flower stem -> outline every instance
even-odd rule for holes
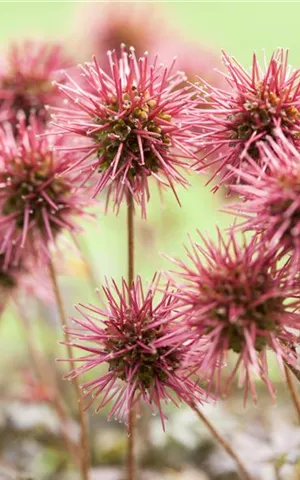
[[[78,401],[78,416],[80,427],[81,460],[81,476],[82,480],[89,480],[89,458],[88,441],[87,428],[83,405],[81,398],[81,393],[79,383],[77,378],[73,378],[72,382]],[[67,318],[65,312],[61,295],[58,286],[56,274],[53,263],[50,258],[49,263],[49,273],[53,287],[53,291],[56,301],[61,324],[61,325],[65,331],[67,324]],[[65,333],[67,342],[66,346],[71,369],[72,371],[75,367],[73,353],[68,334]]]
[[[300,370],[289,363],[285,361],[284,364],[285,362],[285,364],[294,375],[298,382],[300,382]]]
[[[231,457],[234,461],[236,465],[241,478],[244,480],[253,480],[253,478],[247,470],[238,456],[231,446],[227,441],[215,428],[209,421],[199,408],[192,404],[191,407],[209,430],[214,438]]]
[[[129,289],[131,288],[134,280],[134,204],[132,195],[129,192],[127,200],[127,241],[128,263],[128,285]],[[133,408],[129,413],[128,425],[127,464],[127,480],[136,480],[135,450],[135,412]]]
[[[67,409],[59,393],[55,373],[36,347],[29,319],[24,315],[24,310],[15,297],[14,301],[18,314],[18,318],[22,327],[27,345],[29,354],[31,357],[36,374],[44,388],[48,390],[50,399],[49,400],[50,405],[54,408],[62,425],[62,433],[64,441],[76,465],[78,466],[78,445],[72,440],[68,431],[68,425],[70,424],[70,420]]]
[[[300,421],[300,400],[298,395],[294,384],[293,379],[289,366],[286,365],[288,364],[284,364],[285,373],[288,387],[290,391],[291,396],[297,412]]]

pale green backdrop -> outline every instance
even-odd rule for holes
[[[300,4],[285,2],[225,2],[160,2],[166,25],[173,25],[178,37],[194,39],[216,51],[223,49],[236,56],[247,66],[251,64],[251,56],[254,49],[260,52],[263,48],[269,54],[278,46],[290,48],[290,58],[294,65],[300,62]],[[225,199],[223,193],[212,195],[209,188],[204,186],[205,178],[197,176],[191,180],[193,186],[187,191],[179,190],[182,208],[178,207],[172,195],[167,193],[162,206],[156,194],[149,205],[147,222],[137,219],[136,226],[137,250],[137,272],[149,279],[157,269],[170,267],[170,263],[162,256],[161,251],[171,255],[182,255],[188,232],[195,238],[195,232],[197,228],[215,237],[215,225],[225,229],[234,219],[228,215],[219,211]],[[82,7],[81,2],[11,2],[0,2],[0,50],[5,50],[10,40],[27,37],[42,37],[71,42],[76,36],[73,19],[78,18],[78,9]],[[117,218],[112,214],[106,216],[99,210],[94,226],[86,226],[86,234],[84,238],[90,250],[90,257],[99,285],[105,276],[114,276],[118,281],[126,272],[126,239],[124,210]],[[73,303],[86,302],[93,298],[86,279],[84,281],[73,264],[71,274],[62,278],[64,285],[66,307],[69,314],[74,314]],[[11,315],[6,315],[0,343],[6,352],[11,355],[10,347],[18,345],[13,351],[19,356],[24,346],[23,342],[18,342],[19,333]]]
[[[219,49],[224,47],[231,53],[238,56],[244,61],[248,59],[254,49],[260,50],[264,47],[268,53],[278,46],[290,48],[292,61],[300,60],[300,40],[299,36],[300,18],[300,2],[225,2],[185,2],[159,2],[164,10],[166,22],[177,24],[184,30],[184,34],[192,38],[198,38]],[[75,10],[80,3],[102,3],[96,2],[0,2],[0,39],[3,47],[7,40],[19,36],[37,34],[59,38],[64,37],[72,30],[72,19]]]

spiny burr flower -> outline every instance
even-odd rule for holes
[[[176,90],[176,85],[181,84],[185,76],[181,72],[173,73],[174,61],[170,68],[158,64],[158,57],[151,66],[146,55],[137,60],[133,47],[129,56],[123,45],[119,60],[115,52],[108,52],[111,71],[110,77],[100,67],[94,58],[94,63],[81,66],[84,82],[83,87],[69,77],[70,85],[59,84],[59,89],[64,93],[71,103],[70,107],[56,109],[53,124],[59,127],[58,131],[65,135],[70,134],[76,138],[81,136],[86,138],[85,145],[70,146],[70,150],[74,154],[78,151],[80,157],[69,166],[69,170],[78,170],[89,178],[93,177],[97,180],[94,196],[107,187],[107,200],[112,193],[116,211],[125,196],[132,195],[137,203],[141,205],[142,215],[146,216],[146,203],[150,196],[148,181],[150,176],[155,179],[160,187],[167,186],[171,187],[177,199],[174,183],[178,183],[184,186],[188,184],[179,169],[188,167],[190,158],[195,158],[190,144],[194,134],[192,130],[193,117],[191,111],[193,103],[192,99],[193,93],[189,86]]]
[[[0,71],[0,122],[7,121],[16,121],[16,117],[19,110],[22,109],[28,118],[31,111],[33,109],[46,119],[46,114],[45,105],[50,103],[54,105],[60,103],[60,95],[53,83],[54,80],[62,80],[61,68],[71,67],[71,63],[63,51],[61,45],[35,41],[25,41],[22,43],[12,45],[7,55],[3,60],[3,64]]]
[[[143,400],[153,413],[157,409],[164,429],[165,415],[162,404],[171,400],[176,406],[180,400],[193,405],[206,397],[205,391],[190,378],[191,374],[188,368],[183,367],[182,363],[189,349],[186,328],[178,321],[177,302],[167,288],[156,303],[156,299],[159,277],[155,277],[147,290],[143,288],[141,278],[137,277],[130,290],[124,279],[120,290],[113,281],[112,288],[107,285],[103,288],[107,301],[107,307],[103,310],[95,306],[80,304],[77,309],[82,318],[73,318],[77,327],[67,327],[66,331],[73,347],[82,350],[88,354],[74,359],[80,365],[68,374],[69,379],[82,375],[93,369],[97,377],[82,384],[84,397],[92,397],[89,406],[95,398],[100,400],[96,412],[114,399],[114,404],[109,415],[109,419],[114,417],[127,422],[129,411]],[[107,373],[100,374],[99,365],[106,364],[108,368]]]
[[[14,137],[13,128],[10,124],[5,124],[0,130],[0,228],[5,231],[0,240],[0,253],[4,254],[6,267],[11,262],[17,265],[22,256],[34,255],[36,260],[41,259],[45,254],[48,259],[50,246],[55,243],[57,235],[63,230],[74,232],[79,229],[72,217],[85,215],[88,203],[85,195],[74,187],[74,176],[69,174],[62,177],[58,176],[66,169],[69,159],[67,155],[57,156],[53,151],[53,144],[49,136],[39,136],[43,129],[42,122],[32,114],[29,126],[26,126],[26,120],[24,114],[20,114],[18,139]]]
[[[253,160],[248,156],[249,167],[244,170],[237,170],[236,174],[241,177],[241,184],[232,186],[233,191],[241,195],[244,201],[231,205],[227,210],[246,218],[239,227],[245,230],[263,232],[269,243],[269,248],[273,249],[279,256],[289,253],[293,256],[290,263],[292,269],[298,271],[300,263],[300,154],[291,142],[285,138],[281,130],[277,130],[276,139],[268,138],[267,142],[259,143],[258,147],[260,154],[267,166],[266,170],[261,170]]]
[[[300,315],[294,311],[299,307],[299,299],[296,298],[297,290],[290,279],[287,268],[277,268],[276,261],[272,255],[267,255],[265,246],[257,236],[252,237],[251,241],[240,246],[232,230],[227,241],[218,231],[218,244],[200,235],[202,245],[191,243],[191,249],[187,251],[190,263],[186,263],[182,260],[173,260],[181,269],[177,274],[181,280],[172,279],[179,291],[178,300],[186,312],[186,322],[194,332],[195,342],[190,360],[201,367],[204,371],[209,371],[217,391],[222,391],[221,380],[221,372],[230,351],[237,353],[237,361],[227,382],[227,390],[234,379],[238,370],[240,383],[245,385],[245,400],[250,390],[255,402],[256,394],[253,373],[258,374],[266,385],[271,395],[275,394],[268,375],[267,349],[273,350],[281,366],[284,360],[295,365],[295,352],[294,347],[297,343],[300,325]]]
[[[205,93],[208,100],[203,100],[209,108],[203,112],[199,111],[199,119],[197,123],[201,130],[199,137],[200,150],[203,158],[208,158],[207,165],[219,165],[213,177],[220,173],[220,182],[224,183],[234,176],[232,171],[228,170],[228,166],[243,168],[243,160],[246,151],[256,162],[262,164],[256,142],[265,140],[266,136],[274,136],[274,130],[280,126],[285,136],[295,143],[299,143],[300,119],[300,69],[292,71],[288,64],[288,52],[280,48],[273,53],[269,62],[263,68],[259,65],[255,53],[253,56],[251,72],[247,72],[240,63],[223,52],[223,62],[227,70],[225,77],[230,87],[228,91],[212,86],[201,80],[204,85],[198,87],[201,98]],[[209,159],[213,155],[213,159]]]

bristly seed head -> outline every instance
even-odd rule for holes
[[[265,141],[268,136],[276,139],[275,130],[280,127],[284,135],[297,146],[299,144],[300,134],[300,91],[298,87],[300,78],[300,69],[292,71],[288,64],[288,53],[281,49],[277,49],[274,53],[264,71],[259,65],[254,53],[251,72],[249,73],[233,58],[223,52],[223,61],[227,70],[226,79],[230,87],[229,91],[208,86],[206,93],[208,110],[199,113],[199,148],[202,154],[202,160],[207,159],[206,165],[220,165],[215,172],[212,179],[220,174],[220,183],[239,182],[238,178],[231,167],[243,169],[245,156],[249,156],[263,167],[264,159],[259,156],[258,142]],[[200,86],[199,87],[200,94],[204,94]],[[203,168],[200,164],[199,169]]]
[[[48,259],[49,247],[54,244],[57,234],[63,230],[74,231],[80,230],[74,221],[75,216],[87,215],[85,209],[90,203],[80,190],[76,190],[73,182],[77,180],[73,174],[60,175],[67,167],[69,160],[68,154],[58,155],[53,151],[53,145],[49,136],[41,136],[44,130],[42,121],[33,114],[29,120],[30,125],[26,126],[27,119],[24,114],[20,112],[19,116],[18,137],[14,138],[13,126],[6,124],[0,131],[0,228],[6,230],[0,241],[0,253],[4,253],[6,266],[12,262],[17,265],[22,256],[35,256],[36,260]]]
[[[20,229],[24,228],[25,213],[28,209],[29,222],[34,221],[38,228],[45,229],[43,212],[46,211],[48,215],[56,215],[61,209],[68,209],[68,204],[63,201],[69,196],[71,189],[70,184],[61,177],[57,179],[53,174],[53,166],[51,152],[43,156],[36,156],[34,165],[24,165],[23,158],[20,157],[12,158],[9,166],[9,170],[0,175],[2,183],[0,187],[0,198],[2,189],[11,192],[3,202],[1,215],[7,216],[15,213],[15,218],[16,226]],[[52,228],[53,235],[55,235],[62,227],[55,223]],[[51,205],[46,199],[51,199]]]
[[[53,86],[53,80],[62,80],[61,69],[72,66],[71,60],[67,58],[62,48],[59,44],[50,44],[43,42],[28,41],[21,44],[13,44],[10,49],[5,59],[5,63],[0,75],[0,122],[7,121],[16,122],[18,113],[21,109],[25,114],[26,119],[29,120],[31,111],[35,111],[43,121],[49,120],[48,115],[45,108],[47,104],[57,105],[60,101],[60,96],[54,84]]]
[[[97,152],[98,158],[104,158],[98,168],[99,172],[103,172],[110,167],[117,154],[122,143],[122,155],[119,162],[120,170],[124,165],[128,156],[135,154],[128,172],[128,176],[132,181],[136,175],[140,175],[143,171],[148,171],[148,175],[159,172],[159,160],[151,148],[151,144],[146,139],[141,138],[140,145],[135,130],[140,129],[155,135],[156,140],[159,141],[166,154],[169,152],[171,142],[168,133],[165,133],[159,123],[155,121],[155,117],[151,120],[151,113],[155,110],[156,104],[155,100],[146,101],[149,94],[145,94],[146,100],[136,92],[136,98],[130,101],[130,96],[126,93],[122,95],[123,108],[128,109],[128,114],[119,119],[117,115],[112,115],[109,111],[106,118],[96,118],[95,122],[100,125],[110,124],[110,127],[92,135],[96,144],[102,145]],[[111,111],[117,112],[121,109],[116,98],[114,102],[106,107]],[[162,113],[158,113],[158,118],[168,121],[172,120],[170,115]],[[139,160],[140,148],[143,149],[144,162],[142,165]],[[131,105],[134,100],[141,104],[132,110]],[[137,89],[133,88],[133,93]]]
[[[203,282],[199,287],[199,304],[205,302],[214,304],[214,307],[207,313],[208,321],[211,320],[216,327],[218,323],[223,326],[223,335],[228,337],[228,349],[231,349],[237,353],[241,353],[244,349],[245,343],[244,328],[250,328],[253,324],[260,333],[255,337],[254,347],[256,351],[260,351],[267,345],[268,339],[265,335],[266,332],[272,332],[276,333],[278,326],[278,316],[282,314],[285,310],[282,296],[268,298],[263,302],[259,301],[270,291],[273,285],[273,277],[266,267],[266,271],[263,267],[257,276],[255,265],[252,265],[246,271],[244,263],[240,258],[235,264],[231,264],[210,272],[208,283]],[[207,334],[212,331],[213,327],[208,326],[202,333]],[[196,327],[198,323],[197,317],[193,322]],[[214,288],[210,288],[213,283]]]
[[[104,329],[107,336],[106,346],[105,350],[113,355],[117,356],[111,360],[108,360],[109,370],[115,371],[118,378],[122,380],[127,380],[128,370],[138,364],[139,366],[131,381],[133,383],[137,381],[142,388],[146,390],[153,386],[156,378],[163,383],[167,380],[167,371],[171,374],[177,370],[183,359],[183,353],[180,349],[176,349],[172,352],[169,346],[155,347],[155,340],[159,340],[164,333],[164,326],[158,326],[155,328],[145,329],[156,319],[146,316],[143,320],[144,329],[141,329],[140,324],[135,322],[130,311],[124,313],[124,320],[121,338],[113,338],[114,329],[108,326]],[[159,361],[164,358],[166,363],[162,369]]]
[[[69,107],[61,109],[53,109],[53,123],[64,134],[89,139],[90,143],[78,146],[78,157],[74,162],[74,168],[85,174],[87,179],[94,178],[96,182],[94,196],[107,187],[107,201],[113,195],[114,207],[118,210],[122,201],[129,193],[142,208],[142,215],[146,216],[146,205],[150,195],[148,180],[152,176],[161,188],[169,185],[176,197],[175,184],[189,185],[179,169],[190,169],[190,160],[196,159],[194,146],[192,141],[196,134],[193,128],[195,103],[193,97],[195,93],[192,87],[181,84],[186,77],[182,72],[173,73],[174,61],[170,68],[158,64],[157,57],[151,66],[147,56],[137,59],[132,47],[129,55],[123,45],[120,58],[113,52],[108,52],[111,72],[109,77],[94,58],[94,64],[86,64],[81,67],[83,79],[81,85],[68,75],[69,84],[58,86],[70,103]]]
[[[241,177],[241,184],[232,186],[232,190],[239,194],[243,200],[238,203],[229,206],[228,211],[246,218],[238,228],[248,231],[262,231],[269,242],[269,246],[279,258],[288,253],[292,255],[290,266],[297,274],[300,256],[300,155],[293,143],[286,139],[282,131],[277,129],[275,138],[268,137],[266,141],[258,144],[259,153],[268,167],[262,171],[250,156],[245,157],[249,165],[242,170],[236,170],[236,174]]]
[[[179,315],[177,309],[178,301],[168,289],[162,292],[160,301],[154,306],[154,299],[157,293],[159,277],[155,277],[152,283],[144,294],[140,277],[138,277],[130,290],[125,280],[119,290],[114,282],[112,290],[107,285],[104,290],[108,303],[106,311],[95,307],[81,305],[78,309],[84,319],[75,318],[76,328],[66,327],[70,344],[88,353],[85,357],[80,357],[78,366],[67,376],[73,378],[104,363],[108,364],[108,372],[82,385],[85,397],[91,397],[90,405],[96,397],[100,399],[97,411],[114,398],[115,402],[109,417],[117,417],[122,421],[127,419],[132,407],[143,400],[151,410],[157,407],[164,428],[165,415],[162,409],[162,403],[168,399],[176,403],[175,397],[180,401],[193,405],[204,398],[206,394],[202,388],[191,379],[192,371],[183,364],[189,350],[189,340],[186,328],[178,319]]]
[[[289,274],[288,263],[280,269],[272,252],[268,253],[268,239],[255,234],[249,242],[244,241],[240,247],[232,229],[228,241],[223,239],[220,232],[217,245],[201,236],[202,245],[192,243],[188,255],[191,261],[191,265],[179,260],[173,260],[181,268],[177,275],[186,282],[171,277],[171,281],[178,289],[177,297],[185,313],[186,321],[194,333],[195,343],[193,361],[204,370],[210,370],[212,377],[217,381],[216,388],[220,389],[220,372],[230,349],[239,355],[237,363],[228,382],[228,386],[232,382],[238,367],[242,366],[245,371],[245,396],[250,386],[255,399],[255,387],[251,375],[251,369],[255,370],[266,384],[271,394],[274,393],[268,375],[266,352],[267,348],[273,350],[281,364],[283,360],[294,363],[296,358],[293,346],[297,341],[296,331],[300,330],[300,314],[295,312],[299,306],[297,286]]]

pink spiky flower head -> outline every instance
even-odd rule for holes
[[[5,266],[12,262],[17,265],[22,256],[34,255],[36,260],[49,257],[49,248],[54,244],[58,234],[64,229],[71,232],[79,230],[73,217],[85,215],[88,202],[85,196],[81,191],[77,191],[74,185],[74,176],[71,174],[59,176],[65,169],[69,161],[68,155],[57,156],[53,151],[53,140],[48,136],[39,136],[44,130],[43,123],[32,114],[27,127],[25,115],[21,112],[19,116],[18,138],[14,137],[13,128],[10,124],[5,124],[0,130],[0,226],[5,232],[0,241],[0,253],[5,253]]]
[[[276,263],[272,255],[267,255],[264,246],[256,236],[252,237],[251,241],[240,246],[232,231],[230,231],[228,240],[223,239],[219,231],[217,245],[200,235],[203,246],[192,243],[191,250],[187,250],[190,264],[178,259],[174,262],[181,268],[177,274],[181,280],[172,279],[179,290],[178,298],[186,311],[187,322],[194,331],[195,339],[195,351],[191,355],[191,360],[200,365],[203,369],[211,372],[211,380],[215,381],[216,391],[224,390],[221,384],[221,370],[226,361],[229,351],[237,353],[237,361],[227,382],[227,392],[238,370],[240,383],[245,385],[245,400],[250,389],[254,400],[256,400],[256,394],[253,373],[258,374],[265,383],[270,393],[274,395],[273,387],[268,376],[267,349],[274,350],[280,365],[285,360],[295,364],[294,346],[298,340],[296,334],[300,327],[300,315],[293,312],[297,305],[299,309],[299,300],[294,300],[296,290],[289,279],[288,271],[284,268],[278,269]]]
[[[288,64],[288,52],[280,48],[275,51],[263,69],[259,64],[255,54],[253,56],[251,72],[247,72],[234,58],[223,52],[223,61],[227,71],[225,77],[232,90],[227,91],[211,86],[202,80],[205,87],[199,87],[200,94],[206,93],[208,109],[203,112],[199,111],[199,119],[198,126],[202,129],[199,137],[200,147],[203,157],[208,158],[207,165],[218,165],[216,172],[221,174],[220,182],[224,183],[234,176],[233,171],[228,170],[228,166],[243,168],[243,158],[246,151],[256,162],[261,163],[257,146],[257,141],[264,141],[267,136],[275,136],[274,132],[277,126],[281,128],[285,136],[295,143],[299,143],[300,119],[300,69],[292,71]],[[213,155],[213,160],[209,159]]]
[[[94,196],[108,186],[108,197],[112,194],[117,211],[124,197],[131,194],[137,203],[141,205],[143,215],[146,215],[146,204],[150,195],[148,183],[149,177],[153,177],[160,187],[170,186],[176,196],[174,184],[188,185],[179,168],[188,168],[188,160],[194,157],[190,143],[193,137],[191,108],[193,104],[190,87],[175,89],[185,77],[182,73],[173,73],[174,61],[170,68],[158,64],[157,56],[153,65],[149,65],[147,54],[138,60],[132,47],[129,55],[124,47],[119,60],[115,52],[108,52],[111,71],[110,77],[100,68],[95,58],[93,64],[81,65],[84,81],[83,87],[70,78],[70,85],[59,84],[59,89],[69,98],[70,107],[56,109],[54,125],[59,127],[58,131],[65,135],[70,134],[75,138],[81,136],[86,138],[86,145],[78,145],[79,158],[68,168],[80,170],[89,178],[93,176],[97,180]],[[70,147],[74,155],[77,147]]]
[[[45,105],[50,104],[58,104],[61,99],[59,93],[53,83],[54,80],[62,80],[62,75],[61,70],[71,66],[71,61],[67,57],[60,44],[50,44],[46,42],[30,41],[26,41],[20,44],[13,44],[10,49],[0,71],[0,121],[16,121],[17,113],[21,108],[25,113],[27,119],[32,109],[39,113],[42,118],[47,119]]]
[[[142,285],[141,278],[137,277],[130,290],[124,279],[120,290],[113,281],[113,288],[106,286],[104,290],[108,306],[103,310],[97,307],[81,305],[76,308],[83,318],[73,318],[77,327],[67,327],[66,331],[73,347],[81,349],[88,354],[74,359],[80,364],[67,376],[72,379],[94,369],[96,375],[95,379],[81,384],[85,397],[92,397],[89,405],[96,399],[100,399],[96,412],[114,399],[114,404],[108,417],[126,421],[133,406],[138,405],[142,399],[152,411],[157,409],[164,427],[165,415],[162,404],[170,400],[177,406],[177,400],[193,405],[206,397],[205,391],[190,378],[191,372],[181,365],[189,348],[187,339],[186,326],[178,322],[177,301],[168,289],[163,292],[159,301],[155,302],[159,277],[155,278],[145,293]],[[99,376],[98,369],[101,364],[108,365],[108,371]]]
[[[300,262],[300,155],[293,143],[286,139],[281,130],[277,129],[275,139],[270,137],[267,141],[258,144],[260,155],[266,165],[266,169],[261,170],[249,155],[246,157],[250,166],[243,170],[236,170],[236,174],[241,178],[241,184],[232,186],[232,190],[241,195],[244,201],[231,205],[227,210],[246,218],[239,227],[245,230],[264,232],[264,238],[268,239],[270,249],[277,251],[277,255],[281,256],[287,253],[292,255],[290,263],[291,268],[298,271]]]

